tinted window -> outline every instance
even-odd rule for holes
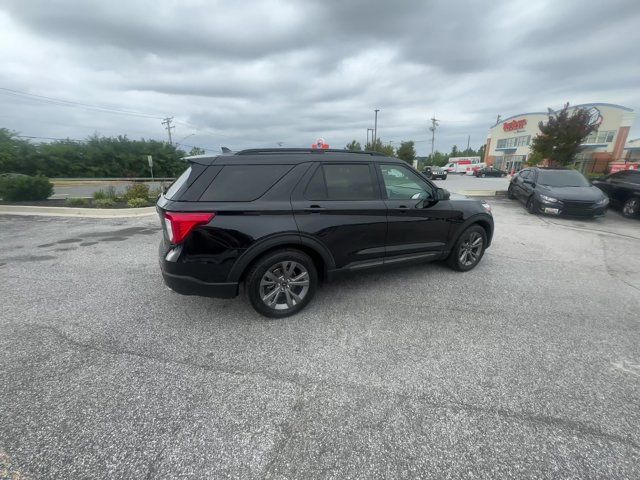
[[[539,170],[538,177],[538,183],[548,186],[557,187],[582,187],[591,185],[580,172],[573,170]]]
[[[524,179],[528,178],[531,171],[529,170],[524,170],[520,172],[519,175],[520,178]]]
[[[422,199],[426,198],[431,190],[426,182],[422,181],[422,179],[408,169],[397,165],[380,165],[381,170],[386,192],[389,199]]]
[[[633,171],[631,175],[627,178],[627,182],[628,181],[635,184],[640,184],[640,172],[634,171]]]
[[[189,166],[171,185],[168,189],[164,195],[168,199],[173,199],[176,194],[187,180],[191,174],[192,168]]]
[[[327,165],[322,165],[316,170],[305,191],[305,198],[312,200],[372,200],[377,198],[375,192],[374,184],[371,175],[369,165],[365,164],[329,164]]]
[[[290,165],[228,165],[223,167],[221,171],[207,188],[200,198],[201,201],[251,201],[260,197],[293,167]]]

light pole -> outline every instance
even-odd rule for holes
[[[379,110],[380,109],[376,109],[374,110],[375,114],[374,127],[373,138],[373,142],[374,148],[376,143],[377,137],[377,118]]]

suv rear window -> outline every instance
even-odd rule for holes
[[[218,174],[200,197],[200,201],[251,201],[260,197],[289,171],[294,167],[291,165],[226,165]]]

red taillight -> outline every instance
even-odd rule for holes
[[[173,212],[166,212],[164,216],[165,225],[169,239],[172,244],[178,244],[182,242],[196,226],[208,223],[215,217],[215,213]]]

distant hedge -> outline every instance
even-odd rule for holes
[[[82,141],[68,139],[44,143],[33,143],[17,136],[17,133],[0,127],[0,173],[20,173],[28,175],[43,175],[50,178],[61,177],[69,178],[80,177],[88,178],[97,177],[150,177],[150,171],[146,155],[151,155],[153,159],[153,172],[156,177],[177,177],[186,169],[185,161],[180,159],[187,153],[165,142],[153,140],[131,140],[125,136],[111,137],[102,137],[95,135]]]
[[[53,194],[53,185],[46,177],[42,176],[10,175],[12,176],[4,176],[0,177],[0,198],[6,201],[37,200],[44,200]]]

